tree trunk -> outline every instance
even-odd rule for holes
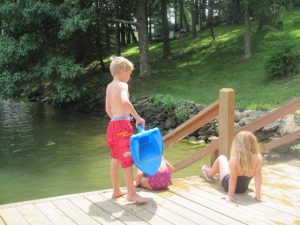
[[[131,36],[133,43],[137,43],[138,42],[134,32],[131,25],[129,23],[128,25],[129,27],[128,28],[131,35]]]
[[[183,0],[179,0],[180,8],[179,24],[179,30],[182,30],[183,28],[183,17],[184,11],[183,4]]]
[[[178,23],[177,14],[178,4],[178,0],[174,0],[174,32],[177,32],[179,30]]]
[[[126,27],[126,38],[127,44],[131,44],[131,36],[130,29],[131,25],[129,24],[127,24]]]
[[[140,77],[150,77],[151,71],[150,71],[148,47],[147,23],[147,19],[145,15],[146,14],[145,10],[146,5],[146,1],[144,0],[137,0],[136,3],[136,10],[137,28],[139,36],[140,64]]]
[[[194,0],[192,0],[190,1],[191,5],[191,9],[192,25],[192,37],[194,40],[197,36],[196,23],[196,6]]]
[[[245,3],[244,8],[244,27],[245,31],[244,38],[244,58],[246,59],[250,59],[252,57],[251,46],[251,27],[249,13],[249,3]]]
[[[106,43],[106,49],[109,50],[110,48],[110,32],[109,25],[108,21],[106,21],[105,30],[106,30],[105,34],[106,32],[105,36],[107,37],[105,37]],[[105,9],[105,13],[106,15],[108,14],[108,10],[107,5],[106,3]]]
[[[210,31],[211,36],[213,40],[215,40],[215,36],[213,26],[214,26],[213,15],[213,0],[209,0],[208,5],[208,24]]]
[[[196,25],[199,25],[199,0],[195,0],[195,4],[196,14]]]
[[[115,39],[116,37],[116,53],[119,57],[121,54],[121,48],[120,33],[120,23],[118,22],[116,22]]]
[[[105,70],[105,65],[102,58],[102,52],[103,52],[101,44],[100,27],[100,7],[99,0],[97,0],[96,3],[96,43],[97,57],[100,61],[101,69],[104,70]]]
[[[152,38],[152,1],[150,1],[148,11],[149,22],[148,25],[148,37],[151,42]]]
[[[190,30],[189,26],[186,15],[184,9],[183,11],[183,18],[185,26],[185,29],[188,33]]]
[[[161,0],[161,10],[162,24],[163,30],[162,34],[163,38],[163,57],[164,59],[169,57],[170,55],[170,51],[169,34],[168,22],[167,13],[167,0]]]
[[[126,46],[126,35],[125,24],[123,23],[121,23],[121,33],[120,31],[121,35],[121,40],[122,46]]]

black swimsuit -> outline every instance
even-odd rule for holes
[[[250,182],[253,177],[243,176],[238,176],[237,179],[235,193],[243,193],[247,191],[248,187]],[[228,174],[224,176],[222,180],[222,186],[226,192],[228,192],[228,188],[230,176],[230,174]]]

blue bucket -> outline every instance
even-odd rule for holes
[[[139,124],[138,129],[139,133],[131,136],[130,143],[130,149],[133,160],[137,168],[138,168],[148,175],[152,175],[156,173],[161,163],[162,158],[163,154],[163,147],[164,147],[162,135],[159,129],[155,128],[145,131],[143,127]]]

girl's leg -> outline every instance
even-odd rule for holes
[[[118,173],[119,164],[120,164],[118,159],[116,159],[112,158],[110,166],[110,173],[113,189],[113,191],[112,198],[116,198],[126,194],[126,192],[124,192],[120,189],[119,180],[119,171]]]
[[[212,167],[208,173],[208,176],[212,177],[213,176],[218,173],[219,173],[220,177],[220,180],[222,180],[224,176],[230,173],[229,164],[227,159],[226,156],[222,155],[220,155],[215,161]]]
[[[140,186],[147,189],[152,190],[152,188],[149,183],[148,180],[150,179],[146,177],[142,177],[140,184]]]

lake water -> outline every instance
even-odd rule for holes
[[[67,194],[91,191],[102,189],[111,188],[111,184],[109,174],[109,167],[110,159],[109,150],[106,144],[105,137],[106,127],[108,120],[105,118],[56,109],[48,105],[42,104],[31,104],[17,103],[9,101],[0,101],[0,204],[2,204],[35,199]],[[196,152],[200,148],[197,146],[192,146],[185,143],[179,143],[172,146],[165,151],[166,158],[173,164]],[[200,167],[198,162],[196,164],[185,169],[177,172],[172,176],[175,178],[200,174]],[[120,183],[124,187],[124,180],[122,171],[120,170],[121,176]],[[206,157],[205,161],[210,160]]]

